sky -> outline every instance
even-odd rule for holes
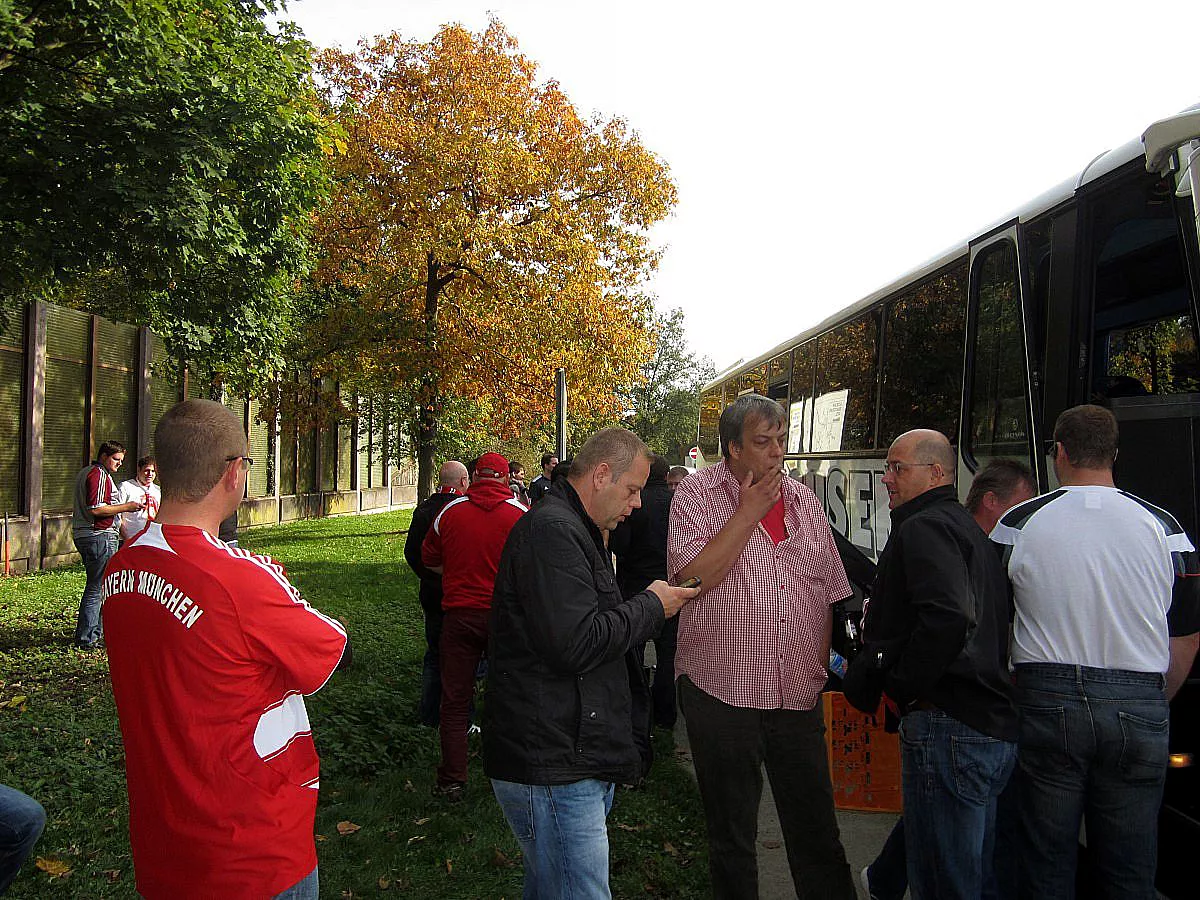
[[[681,197],[672,217],[655,227],[654,238],[667,252],[650,286],[660,310],[684,309],[690,346],[721,369],[753,358],[1005,217],[1027,201],[1078,173],[1099,153],[1138,137],[1150,123],[1200,102],[1200,78],[1188,40],[1189,5],[1065,0],[1010,0],[1000,3],[853,0],[843,3],[671,0],[290,0],[285,17],[297,22],[313,44],[352,50],[361,38],[398,31],[407,38],[427,40],[448,21],[479,31],[496,15],[546,79],[555,78],[582,113],[624,118],[669,166]]]

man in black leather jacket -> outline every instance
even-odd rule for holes
[[[444,462],[439,471],[439,489],[420,504],[414,511],[405,544],[404,553],[407,563],[420,580],[419,599],[424,615],[427,648],[423,658],[418,716],[420,723],[435,728],[439,726],[441,690],[439,648],[443,617],[442,600],[443,595],[441,575],[428,569],[422,562],[421,549],[425,538],[439,512],[450,502],[463,494],[469,485],[466,466],[458,460]]]
[[[848,700],[859,709],[875,713],[882,692],[899,708],[909,882],[914,897],[978,898],[995,877],[992,865],[996,802],[1015,764],[1016,716],[1007,666],[1009,603],[1005,574],[997,554],[968,511],[957,500],[954,486],[955,454],[944,434],[920,429],[900,436],[890,447],[884,478],[892,511],[892,532],[881,557],[863,628],[864,649],[851,665],[843,688]]]
[[[649,477],[641,493],[641,507],[633,510],[627,519],[612,530],[607,544],[616,558],[617,581],[623,597],[630,598],[643,590],[654,580],[667,580],[667,533],[673,490],[665,479],[670,466],[663,457],[656,455],[651,463]],[[677,717],[674,660],[677,642],[678,617],[671,617],[653,638],[655,649],[655,670],[651,690],[654,725],[673,729]]]
[[[628,599],[622,598],[602,536],[636,508],[649,471],[650,453],[640,439],[625,429],[610,427],[592,436],[575,457],[568,478],[561,480],[512,528],[502,556],[493,597],[483,738],[484,768],[506,817],[523,850],[527,897],[608,897],[608,845],[605,819],[611,806],[615,783],[634,783],[646,774],[650,763],[648,694],[641,662],[633,652],[698,591],[670,586],[659,579]]]

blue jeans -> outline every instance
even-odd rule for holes
[[[272,900],[319,900],[319,890],[318,869],[314,868],[312,872],[295,884],[276,895]]]
[[[1085,823],[1089,855],[1097,869],[1100,896],[1130,900],[1153,900],[1157,853],[1157,826],[1168,760],[1168,709],[1162,675],[1055,664],[1024,664],[1016,666],[1018,707],[1020,715],[1019,761],[1023,862],[1020,884],[1020,897],[1074,898],[1078,840],[1081,821]]]
[[[975,900],[996,896],[996,878],[993,864],[997,801],[1015,766],[1016,745],[981,733],[939,710],[923,710],[906,713],[900,724],[905,837],[910,896],[915,900]]]
[[[86,572],[86,584],[81,598],[75,635],[75,643],[82,647],[93,647],[102,637],[101,611],[102,597],[101,586],[105,567],[117,549],[118,539],[116,531],[98,531],[90,534],[74,536],[74,543],[82,558]]]
[[[611,896],[609,885],[609,848],[606,819],[613,803],[614,783],[590,779],[563,785],[528,785],[492,779],[493,790],[508,822],[522,849],[524,861],[524,900],[608,900]]]
[[[23,793],[7,786],[0,784],[0,894],[4,893],[17,874],[20,867],[41,834],[45,824],[45,812],[38,802]]]

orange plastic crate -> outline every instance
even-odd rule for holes
[[[841,692],[823,693],[823,708],[831,776],[836,808],[848,810],[902,812],[900,752],[898,734],[885,732],[882,708],[873,716],[863,714],[851,706]]]

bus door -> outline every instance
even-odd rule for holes
[[[1003,457],[1020,460],[1039,473],[1039,483],[1045,484],[1038,467],[1044,470],[1044,462],[1032,451],[1038,436],[1031,375],[1028,316],[1025,299],[1029,282],[1018,246],[1016,222],[971,245],[963,394],[958,438],[959,448],[958,481],[960,496],[964,496],[976,472],[991,459]]]
[[[1120,448],[1114,471],[1117,485],[1175,514],[1194,541],[1198,536],[1200,492],[1196,466],[1200,455],[1200,358],[1196,320],[1196,272],[1187,247],[1196,245],[1190,198],[1176,198],[1174,176],[1147,173],[1139,162],[1104,182],[1079,193],[1080,232],[1080,344],[1087,349],[1083,362],[1085,393],[1073,401],[1099,403],[1114,412],[1120,426]]]

